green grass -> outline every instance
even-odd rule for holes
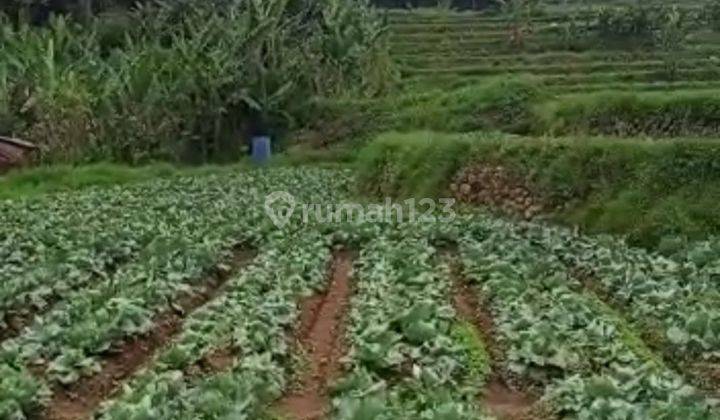
[[[102,188],[148,181],[155,179],[185,176],[205,176],[230,171],[250,170],[253,166],[249,161],[243,160],[238,163],[228,165],[178,166],[162,163],[136,167],[119,164],[104,163],[76,166],[61,165],[45,166],[16,170],[0,177],[0,199],[17,199],[51,193],[75,191],[93,187]],[[276,155],[270,162],[270,166],[296,166],[307,165],[333,167],[347,165],[354,160],[356,150],[346,145],[319,150],[301,146],[292,147],[284,153]]]
[[[373,196],[392,196],[405,198],[414,197],[437,197],[447,186],[450,179],[462,166],[470,149],[470,144],[462,141],[446,141],[430,132],[418,132],[404,136],[396,133],[388,133],[380,136],[369,145],[360,151],[357,162],[358,185],[361,193]]]
[[[453,338],[457,341],[464,350],[469,364],[468,368],[472,375],[480,385],[486,383],[491,372],[491,359],[486,345],[474,326],[468,322],[464,321],[455,323],[452,330]]]
[[[158,164],[141,167],[132,167],[116,164],[101,163],[85,166],[49,166],[18,170],[11,172],[0,178],[0,199],[11,199],[47,193],[78,190],[94,186],[101,187],[138,182],[156,178],[165,178],[178,175],[181,171],[177,168],[168,164]]]
[[[485,38],[455,39],[444,37],[438,39],[424,40],[420,39],[402,40],[393,41],[391,44],[392,51],[397,53],[414,52],[423,52],[428,53],[445,52],[448,48],[461,51],[473,51],[486,49],[493,52],[532,51],[537,50],[558,49],[563,48],[556,45],[560,42],[558,37],[553,35],[548,35],[534,36],[527,38],[525,46],[522,48],[515,47],[510,44],[508,35],[499,35]]]
[[[710,138],[720,136],[720,123],[717,118],[720,113],[719,84],[715,81],[688,81],[639,80],[617,81],[607,75],[599,74],[592,77],[583,76],[574,80],[576,85],[555,85],[548,78],[519,75],[511,77],[482,77],[470,78],[437,76],[419,81],[408,80],[405,94],[370,100],[327,102],[320,105],[321,121],[339,121],[353,129],[346,132],[349,137],[371,137],[384,131],[428,129],[442,132],[501,131],[518,134],[551,135],[587,135],[682,137],[703,137]],[[628,89],[621,93],[611,89]],[[576,89],[581,93],[566,93]]]
[[[501,39],[508,40],[510,33],[507,28],[500,26],[497,28],[490,28],[483,30],[445,31],[446,32],[432,31],[428,32],[402,33],[393,32],[390,38],[391,42],[417,42],[422,43],[427,42],[450,41],[480,41],[492,39]],[[534,34],[552,32],[553,28],[548,26],[534,28]]]
[[[420,23],[410,22],[408,23],[395,23],[391,24],[392,34],[399,34],[432,33],[445,33],[468,32],[488,31],[507,30],[507,26],[504,22],[490,23],[464,22],[447,24],[445,23]]]
[[[717,87],[717,82],[720,78],[720,69],[707,69],[697,68],[677,71],[673,79],[665,69],[647,70],[638,70],[623,72],[570,73],[566,74],[545,75],[540,72],[528,72],[551,93],[584,92],[618,89],[629,89],[628,92],[640,94],[644,90],[678,90],[682,89],[709,90]],[[447,91],[461,89],[474,85],[483,85],[493,78],[498,78],[492,74],[484,75],[469,75],[439,73],[435,74],[419,74],[406,78],[403,85],[406,91],[427,90],[431,88]],[[525,73],[518,73],[506,72],[516,77],[523,77]],[[638,92],[633,91],[633,87],[638,87]]]
[[[435,8],[429,9],[413,9],[412,11],[396,10],[390,10],[386,12],[391,25],[398,24],[469,24],[473,23],[478,24],[501,24],[507,22],[507,18],[492,11],[481,12],[465,11],[448,11]],[[555,22],[567,15],[568,8],[554,13],[535,15],[532,22],[539,23],[550,23]],[[586,16],[592,13],[589,9],[585,9],[578,12],[578,16]]]
[[[498,75],[506,73],[530,73],[534,75],[553,75],[558,76],[568,74],[628,73],[636,71],[656,71],[664,69],[665,62],[661,60],[640,60],[629,62],[610,62],[602,61],[570,62],[555,64],[527,65],[516,64],[512,65],[499,65],[487,60],[483,64],[475,65],[456,65],[436,63],[427,64],[419,68],[415,66],[409,65],[402,70],[408,74],[455,74],[464,76],[481,75]],[[700,70],[708,64],[707,59],[685,59],[679,65],[679,69],[692,70]],[[716,71],[720,72],[720,65],[714,65]],[[708,70],[712,70],[711,66]]]
[[[470,164],[502,165],[527,180],[555,211],[550,219],[565,224],[578,226],[591,233],[627,234],[632,244],[655,248],[664,238],[679,235],[693,239],[699,239],[720,233],[720,211],[717,206],[720,194],[720,141],[689,139],[665,140],[623,139],[588,137],[556,138],[509,137],[501,134],[444,134],[424,131],[407,133],[388,133],[379,137],[359,153],[358,174],[362,192],[403,197],[447,197],[450,181],[458,171]]]
[[[622,93],[630,92],[639,93],[655,91],[672,91],[672,94],[683,94],[694,91],[701,90],[720,90],[720,81],[679,81],[673,82],[656,81],[652,82],[631,82],[582,84],[563,86],[555,86],[550,90],[554,93],[561,94],[585,93],[605,91],[622,91]]]
[[[394,56],[399,62],[421,64],[427,63],[440,65],[446,63],[454,64],[463,63],[478,65],[490,63],[499,66],[556,64],[563,63],[605,62],[618,63],[623,63],[636,61],[659,60],[668,54],[659,51],[647,50],[614,51],[610,52],[601,50],[590,50],[581,52],[565,51],[554,51],[534,54],[521,51],[511,53],[499,54],[494,53],[478,54],[474,51],[466,51],[462,53],[455,53],[444,51],[432,55],[422,54],[399,54]],[[685,59],[694,59],[711,61],[707,58],[717,53],[716,45],[701,45],[691,47],[673,55]]]
[[[399,130],[423,128],[444,131],[454,131],[463,132],[481,130],[504,130],[512,132],[524,132],[530,129],[527,125],[532,103],[542,98],[538,81],[530,76],[504,78],[486,78],[483,83],[449,91],[440,91],[395,98],[383,104],[384,111],[383,116],[384,120],[381,126],[385,129],[395,129]]]

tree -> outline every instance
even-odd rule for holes
[[[712,0],[704,7],[704,14],[711,28],[715,31],[720,32],[720,0]]]
[[[670,8],[663,11],[663,15],[659,16],[659,28],[655,34],[656,45],[664,52],[663,59],[666,73],[670,79],[675,79],[680,68],[680,59],[679,54],[684,47],[688,37],[689,31],[689,27],[686,15],[675,5]]]

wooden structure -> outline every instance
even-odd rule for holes
[[[39,148],[31,143],[22,140],[0,136],[0,173],[4,173],[13,168],[23,166],[29,162],[31,153],[37,150]]]

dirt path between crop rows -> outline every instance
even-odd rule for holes
[[[487,305],[480,298],[480,292],[464,278],[459,261],[450,253],[444,253],[444,259],[450,264],[453,286],[453,304],[460,318],[474,326],[476,330],[486,347],[491,360],[491,374],[485,387],[480,394],[481,405],[498,419],[509,420],[548,418],[538,413],[542,410],[536,405],[537,399],[527,393],[520,390],[518,386],[511,387],[503,366],[504,355],[502,349],[495,338],[495,329],[492,315]]]
[[[216,271],[204,282],[205,286],[196,293],[183,295],[177,299],[173,309],[158,315],[154,322],[154,326],[148,334],[125,341],[116,345],[102,362],[102,371],[94,376],[83,378],[68,387],[57,385],[50,403],[42,417],[47,420],[76,420],[89,419],[102,402],[112,397],[126,380],[153,358],[155,354],[181,332],[184,319],[191,313],[214,299],[222,293],[223,287],[232,276],[255,257],[255,252],[244,248],[236,250],[229,265],[219,265]]]
[[[295,336],[298,341],[298,347],[305,355],[307,364],[293,389],[279,401],[276,408],[277,412],[296,420],[313,420],[323,418],[329,409],[328,389],[330,382],[340,376],[342,366],[339,359],[346,353],[346,346],[344,342],[347,315],[352,291],[350,278],[354,257],[348,250],[335,253],[332,264],[330,284],[326,292],[306,299],[301,303],[302,310]]]

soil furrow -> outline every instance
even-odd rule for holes
[[[205,285],[201,290],[180,296],[174,303],[172,309],[158,315],[150,332],[143,336],[133,338],[119,343],[112,348],[102,362],[102,371],[94,376],[83,378],[68,387],[56,385],[52,398],[42,417],[47,420],[74,420],[89,419],[102,402],[112,397],[126,380],[153,358],[157,351],[165,346],[181,331],[184,320],[189,314],[211,301],[223,292],[223,287],[236,271],[249,263],[255,257],[255,252],[247,249],[238,249],[229,264],[218,265],[215,272],[205,281]]]
[[[525,419],[548,418],[540,413],[544,410],[536,404],[537,398],[522,390],[521,382],[517,378],[511,377],[504,367],[504,351],[496,339],[493,318],[488,306],[483,300],[479,291],[464,278],[459,261],[446,252],[445,257],[450,264],[453,286],[453,304],[460,318],[474,326],[476,330],[486,347],[491,360],[491,374],[485,387],[480,394],[482,405],[494,416],[499,419]]]
[[[307,364],[289,393],[278,402],[276,411],[297,420],[306,420],[324,418],[329,408],[329,384],[339,376],[342,367],[340,360],[347,350],[344,341],[347,314],[352,291],[350,279],[354,256],[349,252],[341,251],[335,254],[332,263],[330,284],[326,292],[305,299],[301,304],[302,309],[298,328],[295,335],[298,342],[297,346],[306,359]]]
[[[211,351],[206,354],[198,361],[184,370],[185,376],[189,378],[197,378],[203,376],[209,376],[230,371],[233,367],[238,359],[240,352],[235,348],[229,345],[227,345]]]

